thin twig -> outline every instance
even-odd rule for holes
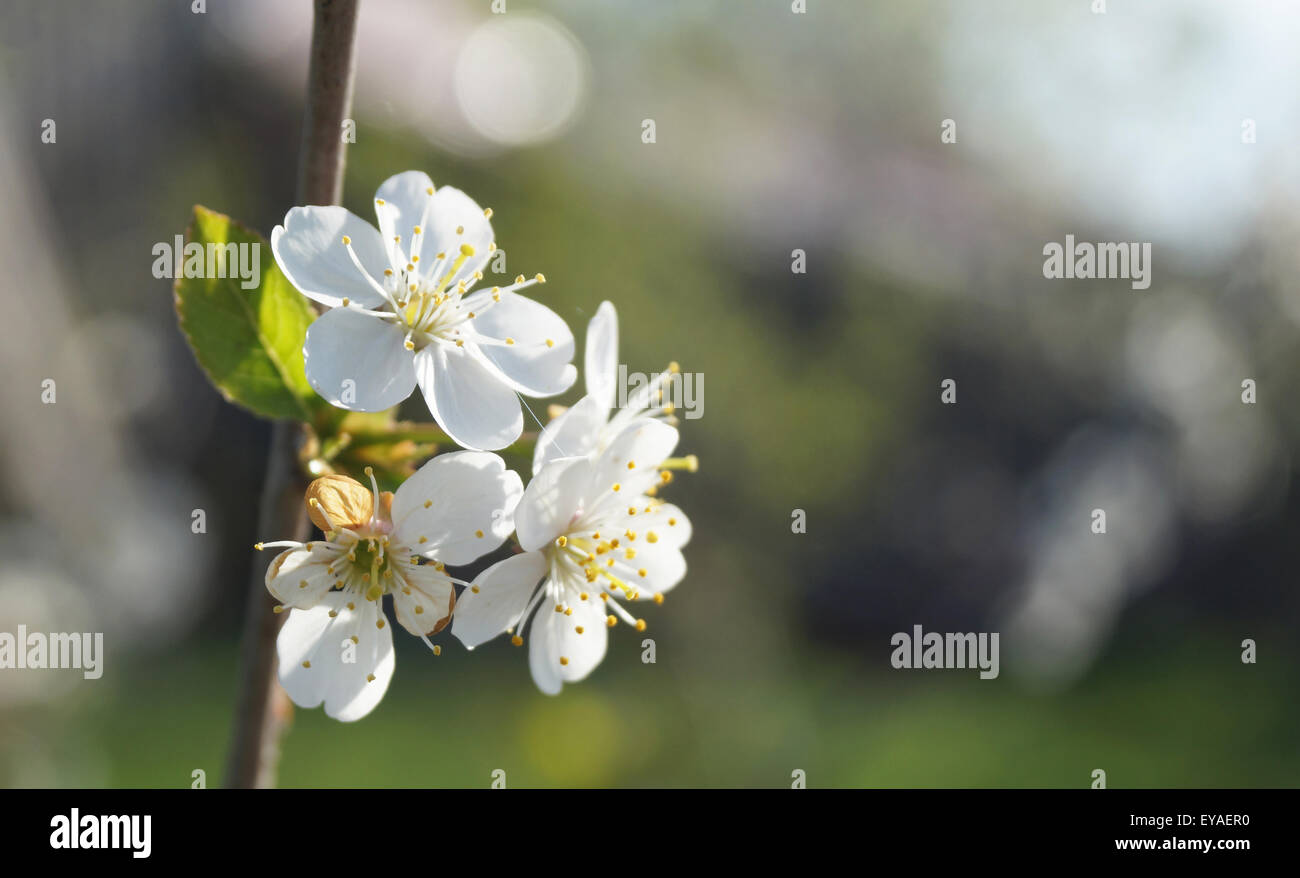
[[[345,153],[342,125],[351,107],[358,0],[316,0],[308,84],[308,97],[301,148],[297,204],[331,205],[340,202]],[[225,781],[227,786],[241,788],[274,786],[280,739],[291,716],[291,705],[276,679],[275,642],[283,616],[272,613],[272,603],[263,583],[266,558],[255,559],[243,633],[241,685]],[[303,437],[303,425],[282,420],[273,426],[259,515],[258,536],[268,539],[306,540],[311,530],[302,499],[307,482],[298,461],[298,449]]]

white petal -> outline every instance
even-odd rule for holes
[[[544,599],[528,631],[530,670],[537,686],[544,694],[558,694],[564,682],[576,682],[585,678],[602,660],[606,651],[608,636],[603,602],[590,600],[572,605],[572,614],[557,612]]]
[[[585,346],[584,368],[587,394],[601,401],[606,412],[615,404],[618,346],[618,324],[616,311],[612,303],[606,301],[601,303],[595,315],[589,322]]]
[[[352,261],[342,240],[345,235],[350,238],[352,248],[361,264],[375,280],[380,281],[389,262],[380,234],[373,226],[341,207],[333,206],[293,207],[286,215],[284,225],[275,227],[271,237],[272,251],[282,271],[293,285],[307,297],[330,307],[341,306],[344,296],[365,307],[377,307],[386,301],[370,284]]]
[[[468,564],[500,546],[514,529],[513,512],[523,492],[523,485],[517,473],[506,469],[504,461],[496,454],[474,451],[462,451],[435,456],[405,481],[395,494],[392,507],[395,540],[418,553],[451,565]]]
[[[601,429],[605,426],[608,409],[598,398],[589,395],[584,397],[556,418],[550,420],[537,439],[533,465],[534,474],[538,473],[546,463],[563,457],[586,456],[597,447]]]
[[[404,348],[404,333],[396,324],[346,308],[336,308],[327,312],[309,326],[304,346],[305,368],[308,380],[321,396],[335,406],[355,411],[376,412],[391,408],[410,396],[416,384],[413,354]]]
[[[535,588],[547,571],[547,562],[541,552],[527,552],[512,556],[489,567],[480,574],[458,599],[451,631],[469,650],[517,625]]]
[[[286,606],[301,609],[308,609],[316,605],[330,590],[337,577],[327,571],[327,567],[338,555],[337,551],[328,549],[318,544],[314,544],[312,549],[289,549],[276,556],[268,567],[265,580],[268,589],[275,598]]]
[[[491,256],[490,246],[493,242],[492,227],[482,208],[463,192],[452,187],[445,186],[435,191],[423,228],[426,237],[421,246],[421,265],[431,271],[438,265],[437,253],[445,253],[446,259],[433,280],[441,281],[461,254],[463,245],[469,245],[474,252],[446,282],[453,289],[460,280],[469,281],[474,273],[484,268]],[[403,217],[401,224],[408,227],[401,229],[403,246],[409,245],[412,224],[420,222],[418,218],[408,223]]]
[[[381,184],[375,195],[375,209],[381,235],[395,267],[408,263],[415,226],[421,226],[426,220],[426,208],[430,206],[433,197],[428,193],[433,187],[433,181],[422,171],[408,171],[391,176]],[[421,254],[435,252],[421,247]],[[393,241],[400,235],[400,241]]]
[[[662,541],[652,544],[646,543],[639,535],[637,540],[626,544],[635,548],[635,557],[629,560],[620,555],[618,568],[621,578],[629,585],[638,590],[638,599],[650,599],[656,593],[666,593],[682,581],[686,572],[686,562],[680,550]],[[640,575],[641,571],[645,571],[645,576]]]
[[[450,620],[455,604],[454,587],[449,577],[440,571],[432,564],[411,564],[406,561],[398,561],[397,568],[404,582],[394,583],[393,600],[397,620],[407,631],[417,636],[432,634],[442,630]]]
[[[515,524],[520,546],[526,551],[533,551],[543,548],[569,529],[569,525],[582,512],[586,486],[590,481],[591,462],[583,458],[565,458],[548,463],[529,483],[515,511]]]
[[[296,705],[310,709],[324,702],[326,714],[342,721],[353,721],[367,715],[381,700],[391,680],[395,665],[390,628],[385,620],[381,628],[377,624],[383,617],[379,602],[366,600],[342,592],[333,592],[313,609],[291,611],[277,639],[280,682]],[[330,611],[336,611],[336,617],[330,618]],[[359,642],[351,643],[353,635]],[[347,608],[351,601],[355,609]]]
[[[576,379],[576,369],[571,363],[574,353],[574,341],[572,333],[565,322],[549,308],[533,300],[504,290],[499,301],[479,314],[472,322],[476,333],[500,340],[511,339],[514,344],[482,345],[480,351],[509,381],[516,390],[533,397],[553,396],[568,389]]]
[[[661,543],[665,545],[680,549],[691,539],[692,525],[686,515],[674,504],[665,503],[651,506],[650,513],[640,512],[636,518],[635,530],[649,540],[652,533],[656,544]]]
[[[586,492],[589,497],[600,497],[598,507],[628,505],[628,498],[643,493],[645,489],[659,481],[658,465],[671,454],[678,441],[678,431],[662,421],[642,418],[625,428],[594,461],[591,474],[592,480]],[[616,484],[619,490],[612,490]]]
[[[417,379],[430,410],[437,422],[452,439],[465,448],[491,450],[505,448],[520,437],[523,427],[522,411],[514,391],[486,366],[474,358],[468,347],[436,343],[419,352],[414,360]]]

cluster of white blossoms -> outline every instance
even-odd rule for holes
[[[663,402],[665,379],[640,390],[613,415],[618,344],[616,310],[605,301],[589,324],[585,360],[587,395],[548,424],[538,437],[528,488],[493,450],[519,438],[523,422],[516,394],[554,396],[575,381],[572,334],[557,314],[515,292],[543,278],[472,292],[494,247],[488,212],[456,189],[436,189],[422,172],[405,172],[384,182],[375,199],[380,231],[339,207],[295,207],[272,235],[273,252],[286,275],[308,297],[331,308],[308,329],[304,351],[309,382],[333,405],[378,412],[400,403],[418,384],[441,429],[468,450],[435,456],[392,493],[381,492],[369,468],[370,487],[341,474],[317,478],[306,491],[309,514],[325,539],[258,544],[285,548],[267,568],[266,587],[290,614],[277,640],[280,681],[294,702],[347,722],[367,715],[382,699],[394,671],[393,643],[382,603],[389,595],[397,622],[438,652],[428,638],[448,626],[469,650],[504,632],[519,647],[529,637],[529,665],[537,688],[550,695],[587,676],[605,656],[609,630],[621,621],[643,631],[646,624],[624,605],[658,601],[686,575],[682,551],[692,526],[681,510],[657,496],[676,470],[696,470],[696,457],[672,457],[679,438],[672,407]],[[467,565],[497,549],[514,533],[517,551],[468,582],[450,576],[445,567]]]

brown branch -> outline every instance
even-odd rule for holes
[[[341,126],[351,107],[358,0],[315,0],[307,103],[302,140],[297,204],[336,205],[341,199],[345,149]],[[284,616],[272,612],[273,603],[264,585],[265,556],[255,558],[244,626],[240,691],[225,781],[227,786],[241,788],[274,786],[280,739],[292,715],[292,707],[276,678],[275,640]],[[298,462],[298,448],[303,438],[303,425],[283,420],[273,426],[259,515],[258,536],[268,540],[306,540],[311,532],[303,500],[307,480]]]

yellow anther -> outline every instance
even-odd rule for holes
[[[658,604],[662,604],[664,601],[664,595],[661,593],[656,593],[653,597],[654,603]]]
[[[634,461],[629,460],[627,464],[627,468],[630,470],[634,470],[635,469],[635,465]]]
[[[617,618],[612,615],[608,615],[606,621],[607,626],[611,628],[617,626]]]
[[[479,586],[475,585],[471,585],[471,591],[476,594],[477,594],[481,591],[480,590]]]
[[[517,647],[523,645],[523,640],[521,636],[517,635],[513,635],[511,639],[511,644]]]
[[[575,629],[576,633],[580,635],[584,633],[584,629],[583,626],[575,626]]]
[[[512,345],[515,343],[513,338],[511,337],[507,337],[504,342],[508,345]]]
[[[413,230],[414,234],[421,234],[422,230],[421,226],[418,225],[413,227]]]
[[[465,226],[461,225],[456,228],[456,235],[460,235],[464,233],[464,227]]]
[[[350,245],[351,241],[350,237],[345,234],[342,238],[342,243],[345,245]]]
[[[489,207],[484,209],[484,214],[485,218],[489,218],[490,219],[493,215],[493,209]]]
[[[675,518],[670,517],[667,522],[669,526],[675,526],[677,522]]]
[[[525,277],[521,274],[516,276],[515,281],[516,284],[520,284],[525,281]]]
[[[426,187],[426,194],[432,196],[434,193],[434,188],[432,187]]]
[[[376,679],[374,674],[368,674],[367,677],[367,682],[372,682]]]
[[[647,572],[646,568],[640,568],[637,572],[639,577],[643,578],[647,576]]]
[[[385,626],[385,620],[382,618],[378,619],[376,624],[378,629],[383,629]]]
[[[546,339],[546,344],[548,348],[550,348],[554,347],[554,341],[551,339]]]
[[[647,626],[645,621],[642,619],[638,619],[635,624],[636,630],[639,631],[645,631]]]
[[[546,281],[545,276],[541,273],[536,274],[534,279],[536,283],[540,284],[544,284]]]
[[[477,538],[481,538],[484,536],[484,532],[481,530],[476,530],[475,534]]]
[[[278,614],[284,612],[285,607],[278,605],[273,607],[273,613]]]
[[[460,253],[468,257],[475,255],[475,248],[467,243],[460,245]]]
[[[383,205],[386,203],[384,199],[378,198],[376,198],[376,204],[379,205]]]
[[[433,653],[436,657],[441,655],[441,645],[433,645]]]
[[[420,604],[414,607],[414,613],[418,615],[423,614],[423,608]]]
[[[621,483],[615,483],[611,486],[613,491],[617,492],[621,490]]]
[[[432,499],[427,499],[424,503],[423,505],[426,509],[431,507],[432,503]]]
[[[562,666],[568,666],[569,660],[567,657],[561,656],[559,660]]]
[[[309,660],[306,660],[302,662],[302,667],[310,669],[311,665],[311,664]]]
[[[588,600],[589,596],[587,592],[583,592],[581,593],[580,594],[580,600],[584,601]]]
[[[656,543],[659,539],[656,533],[652,531],[648,531],[646,535],[646,540],[651,543]]]

